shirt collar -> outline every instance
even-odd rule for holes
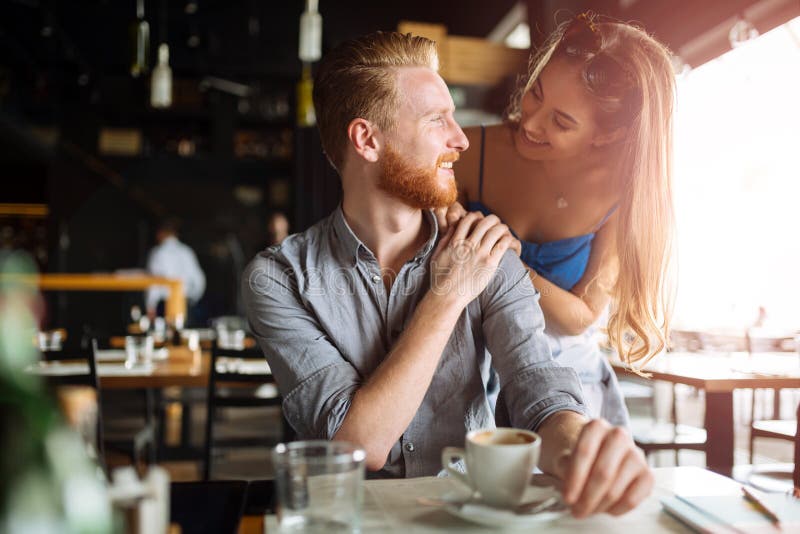
[[[347,223],[343,211],[341,203],[335,211],[333,215],[333,227],[343,250],[352,255],[353,259],[353,266],[357,263],[361,251],[372,253],[369,249],[356,235]],[[423,213],[429,223],[431,232],[429,238],[413,258],[418,263],[424,260],[431,252],[436,244],[438,236],[438,223],[433,211],[429,209],[424,209]]]

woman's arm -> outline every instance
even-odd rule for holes
[[[531,279],[535,287],[540,293],[540,305],[544,313],[547,326],[567,335],[577,335],[583,332],[597,320],[610,299],[610,292],[616,280],[618,272],[618,263],[615,248],[616,220],[616,212],[596,234],[592,244],[592,249],[586,270],[580,281],[569,291],[563,289],[548,280],[535,271],[529,268]]]

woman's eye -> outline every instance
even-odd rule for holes
[[[556,118],[554,118],[553,121],[556,127],[563,131],[565,131],[569,129],[569,127],[563,124]]]

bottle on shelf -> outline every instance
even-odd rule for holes
[[[148,23],[145,19],[144,8],[144,0],[137,0],[136,5],[136,19],[131,26],[131,61],[130,72],[133,77],[138,77],[148,73],[149,44],[150,32]]]
[[[172,102],[172,72],[169,66],[169,47],[165,42],[159,45],[158,54],[158,63],[153,71],[151,81],[151,106],[155,108],[167,108],[171,106]]]
[[[316,119],[312,96],[313,88],[313,80],[311,74],[311,63],[304,63],[302,76],[297,85],[297,122],[298,126],[314,126],[316,123]]]

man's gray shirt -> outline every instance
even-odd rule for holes
[[[341,207],[305,232],[288,237],[282,244],[260,252],[245,270],[242,287],[249,324],[268,361],[282,396],[284,415],[301,439],[331,439],[339,430],[355,394],[385,358],[412,317],[417,305],[430,288],[430,261],[439,234],[436,219],[430,211],[424,211],[432,232],[428,241],[401,269],[387,293],[376,258],[348,227]],[[543,331],[544,321],[537,294],[521,261],[510,251],[506,253],[484,291],[464,309],[445,348],[427,392],[412,421],[392,449],[380,476],[412,477],[436,474],[440,469],[440,453],[444,446],[463,445],[464,435],[470,430],[495,425],[486,390],[490,367],[496,369],[512,426],[536,430],[545,418],[557,411],[570,410],[586,414],[577,373],[553,363]]]

